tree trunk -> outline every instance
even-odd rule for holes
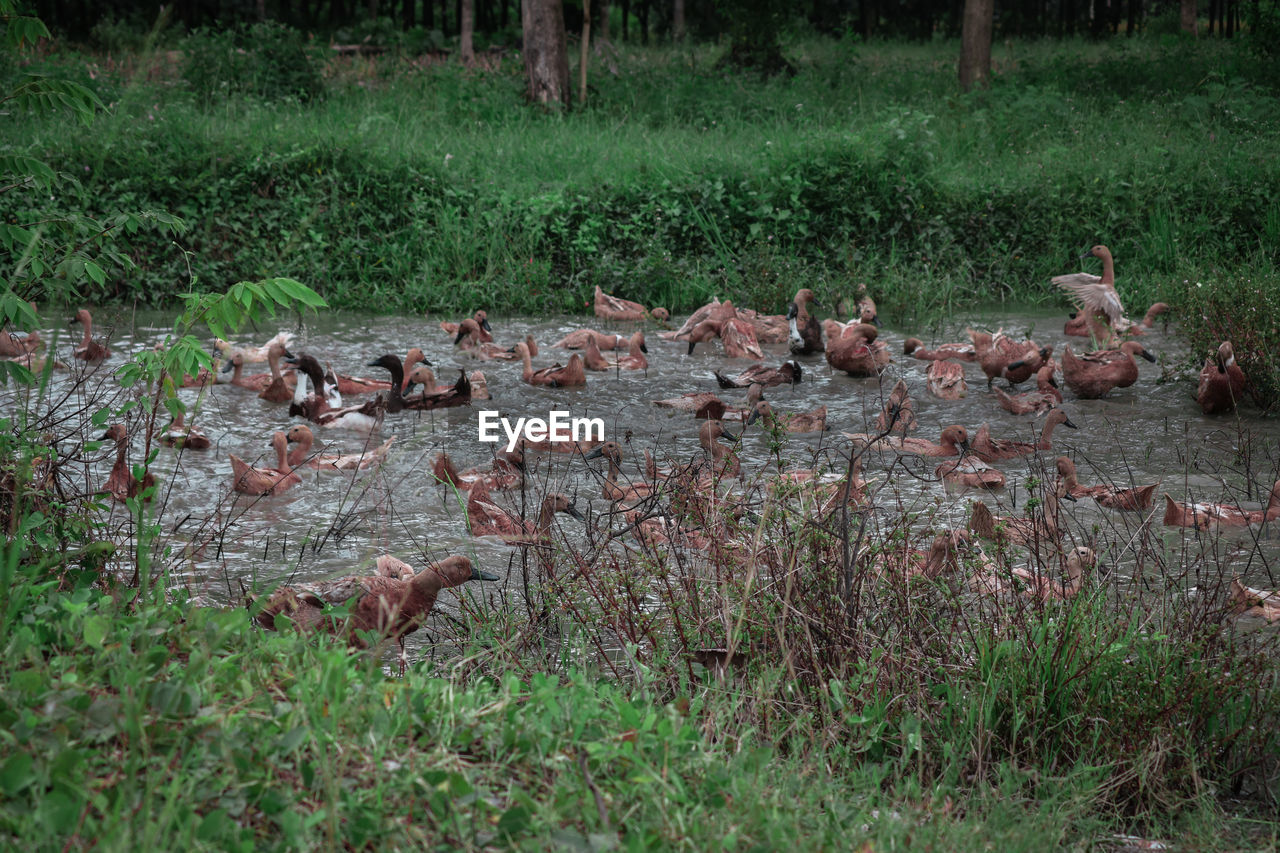
[[[569,73],[566,37],[561,0],[522,0],[523,55],[527,84],[527,98],[537,103],[567,106],[569,102]]]
[[[622,41],[627,42],[629,35],[630,0],[622,0],[621,16],[622,24]]]
[[[460,15],[460,29],[459,60],[465,67],[473,67],[475,63],[475,56],[473,42],[474,20],[474,10],[475,0],[460,0],[461,4]]]
[[[639,0],[640,4],[639,17],[639,23],[641,31],[640,38],[642,45],[647,45],[649,37],[649,13],[652,0]]]
[[[609,0],[600,0],[598,5],[599,21],[598,27],[599,31],[599,41],[607,43],[610,39],[610,5]]]
[[[672,33],[673,41],[678,42],[683,41],[685,30],[685,0],[673,0],[672,23]]]
[[[991,65],[991,54],[994,0],[966,0],[962,28],[962,47],[959,65],[959,77],[961,88],[968,92],[975,86],[984,87],[988,85]]]
[[[1196,0],[1181,0],[1180,9],[1180,21],[1182,31],[1189,33],[1193,35],[1197,35],[1197,5]]]
[[[371,20],[377,20],[379,5],[379,0],[367,0],[367,17]]]
[[[587,98],[587,88],[591,23],[590,0],[583,0],[583,20],[580,43],[579,94],[579,105],[585,105]]]
[[[403,11],[403,29],[408,30],[416,27],[416,0],[404,0]]]

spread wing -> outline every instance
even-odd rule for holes
[[[1103,313],[1113,325],[1123,316],[1123,309],[1116,291],[1113,286],[1102,283],[1099,276],[1081,272],[1069,275],[1054,277],[1052,283],[1066,290],[1077,306],[1086,311]]]

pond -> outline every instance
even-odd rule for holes
[[[462,468],[489,461],[495,446],[477,441],[480,411],[495,410],[506,418],[545,417],[553,410],[605,421],[607,436],[625,445],[624,468],[632,480],[644,479],[639,455],[647,447],[660,459],[686,460],[699,453],[697,419],[656,407],[652,400],[717,389],[713,369],[735,372],[755,362],[725,359],[719,342],[703,343],[690,355],[686,343],[662,340],[652,326],[647,333],[650,366],[647,372],[589,373],[585,389],[541,388],[522,383],[520,362],[479,361],[454,346],[435,317],[380,317],[327,312],[287,327],[297,335],[290,350],[313,354],[342,373],[386,379],[385,372],[365,366],[379,355],[421,347],[435,367],[438,383],[453,382],[460,371],[484,370],[493,400],[447,410],[388,414],[377,441],[396,436],[385,466],[361,472],[301,471],[303,483],[276,497],[252,498],[232,494],[229,454],[271,464],[271,433],[291,426],[287,408],[232,385],[179,391],[189,409],[199,405],[194,421],[215,441],[212,450],[178,452],[162,446],[152,469],[159,479],[162,539],[170,548],[171,583],[212,604],[237,601],[242,589],[367,572],[374,556],[390,552],[413,564],[461,552],[503,579],[478,591],[488,599],[519,576],[520,548],[468,534],[463,499],[431,476],[431,460],[443,450]],[[1217,500],[1259,508],[1280,467],[1280,421],[1257,417],[1246,405],[1238,416],[1205,418],[1194,401],[1194,377],[1164,378],[1188,358],[1177,335],[1158,326],[1141,339],[1160,363],[1139,362],[1140,381],[1099,400],[1079,400],[1066,390],[1064,408],[1077,429],[1056,429],[1051,453],[996,464],[1008,475],[1008,487],[993,494],[945,490],[932,474],[937,459],[890,468],[894,455],[869,453],[864,476],[881,484],[877,513],[888,527],[903,512],[920,513],[919,526],[963,526],[975,497],[1004,514],[1022,514],[1029,476],[1043,477],[1059,453],[1074,457],[1083,483],[1114,482],[1119,487],[1161,482],[1151,511],[1115,513],[1086,500],[1067,505],[1069,536],[1086,541],[1102,534],[1120,550],[1140,532],[1163,540],[1170,549],[1210,546],[1225,549],[1247,584],[1274,588],[1280,545],[1276,523],[1206,535],[1162,526],[1164,491],[1178,499]],[[768,389],[765,396],[779,412],[803,412],[827,405],[829,432],[792,435],[779,452],[789,466],[813,467],[815,456],[842,470],[850,443],[840,432],[868,432],[889,389],[901,376],[911,389],[922,437],[936,440],[943,425],[963,424],[972,432],[989,422],[994,436],[1035,441],[1043,418],[1012,415],[998,407],[977,364],[964,365],[969,394],[960,401],[943,401],[925,393],[926,362],[902,356],[904,337],[921,336],[927,345],[965,339],[964,327],[1004,328],[1019,337],[1030,330],[1039,344],[1083,350],[1083,340],[1063,335],[1063,314],[1005,310],[960,314],[933,330],[882,328],[895,359],[880,379],[857,379],[830,368],[821,354],[796,358],[804,368],[802,383]],[[509,493],[513,507],[551,488],[575,496],[591,524],[605,524],[609,505],[601,496],[602,467],[571,454],[542,454],[528,494]],[[114,356],[62,405],[73,406],[130,353],[153,345],[172,328],[169,314],[141,313],[112,316],[104,311],[94,324],[99,336],[109,333]],[[608,328],[594,317],[549,319],[495,318],[495,341],[510,345],[531,335],[543,346],[535,367],[569,355],[547,345],[578,327]],[[745,478],[775,461],[767,433],[759,424],[746,428],[740,446]],[[326,451],[360,452],[365,442],[356,432],[315,429]],[[1145,583],[1122,552],[1103,556],[1117,582]],[[571,544],[585,539],[582,523],[560,514],[556,519]],[[105,445],[87,479],[105,478],[114,455]],[[765,346],[765,364],[776,365],[790,356],[781,344]],[[73,336],[61,331],[57,349],[68,362]],[[59,371],[50,399],[72,381],[72,373]],[[19,406],[20,395],[5,389],[3,412]],[[720,391],[726,402],[741,404],[743,391]],[[272,327],[241,343],[260,343],[278,330]],[[135,435],[130,462],[140,460],[141,439]]]

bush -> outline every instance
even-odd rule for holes
[[[226,31],[217,31],[205,28],[196,31],[182,44],[186,57],[183,72],[184,78],[198,97],[207,104],[230,95],[248,95],[268,100],[295,99],[306,102],[318,98],[324,91],[319,61],[298,31],[274,22],[263,22]]]

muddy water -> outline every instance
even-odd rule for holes
[[[248,498],[231,493],[230,454],[269,463],[271,432],[289,427],[288,408],[259,400],[254,393],[228,385],[179,392],[215,445],[211,451],[178,453],[162,446],[152,469],[165,484],[161,522],[173,583],[206,601],[225,602],[237,598],[241,587],[364,572],[374,556],[387,551],[419,565],[425,555],[469,554],[483,568],[515,584],[521,549],[468,535],[461,499],[430,477],[430,460],[443,449],[463,468],[489,460],[494,446],[478,442],[478,413],[491,408],[506,417],[546,417],[552,409],[604,420],[609,438],[629,443],[628,473],[637,480],[636,460],[644,447],[663,457],[686,460],[698,452],[697,420],[653,406],[650,400],[717,388],[712,369],[734,373],[752,362],[725,360],[719,344],[701,345],[689,356],[684,343],[662,341],[654,328],[648,333],[649,371],[590,374],[586,389],[534,388],[520,381],[520,363],[480,362],[457,350],[435,320],[329,313],[295,326],[294,352],[311,352],[344,373],[385,378],[385,373],[365,365],[379,355],[422,346],[442,383],[455,381],[459,371],[485,370],[493,400],[443,412],[389,414],[378,440],[396,436],[387,465],[365,473],[303,471],[304,483],[275,498]],[[998,463],[1010,480],[1003,492],[980,496],[1004,513],[1020,513],[1029,477],[1042,474],[1059,452],[1074,456],[1082,483],[1114,482],[1119,488],[1158,481],[1174,497],[1239,503],[1257,509],[1280,468],[1280,420],[1259,418],[1247,408],[1237,417],[1206,419],[1194,401],[1194,378],[1164,379],[1187,355],[1175,334],[1156,328],[1142,339],[1161,364],[1139,361],[1140,382],[1098,401],[1067,398],[1064,407],[1078,429],[1057,429],[1053,451],[1040,459]],[[965,365],[969,396],[951,403],[925,393],[925,363],[900,355],[906,334],[922,337],[927,345],[964,339],[965,325],[1027,332],[1059,352],[1067,342],[1061,314],[986,313],[962,316],[935,330],[882,329],[896,359],[880,380],[856,379],[830,369],[821,355],[798,358],[805,368],[802,384],[771,389],[766,396],[781,413],[828,406],[829,433],[793,436],[780,453],[795,467],[811,467],[817,457],[837,466],[848,445],[840,431],[865,432],[879,411],[882,395],[902,376],[912,390],[922,437],[935,438],[945,424],[991,425],[994,436],[1034,441],[1041,419],[1001,411],[977,365]],[[920,526],[961,525],[975,495],[947,492],[932,476],[935,460],[890,468],[893,456],[870,455],[866,473],[879,489],[879,520],[890,527],[902,511],[921,513]],[[1112,543],[1114,572],[1127,578],[1124,548],[1145,525],[1173,551],[1184,548],[1183,530],[1163,527],[1161,492],[1151,512],[1120,515],[1085,501],[1067,505],[1069,536]],[[1280,537],[1275,524],[1209,537],[1254,586],[1276,586]],[[609,507],[600,497],[600,474],[579,457],[548,453],[534,472],[537,494],[548,487],[576,495],[579,505],[603,514]],[[98,322],[116,354],[107,367],[163,338],[172,320],[166,315],[101,316]],[[568,355],[544,346],[585,322],[579,318],[544,320],[509,318],[494,322],[496,341],[511,344],[531,333],[544,347],[536,367]],[[747,429],[741,448],[744,470],[749,474],[773,461],[768,438],[758,426]],[[354,432],[315,430],[326,451],[359,452],[364,442]],[[583,541],[583,525],[563,515],[557,517],[570,542]],[[112,458],[105,448],[90,477],[105,477]],[[784,345],[765,346],[768,364],[788,358]],[[70,406],[106,374],[104,370],[62,405]],[[52,398],[72,380],[68,373],[58,373]],[[59,350],[68,362],[72,339],[63,331]],[[3,412],[20,404],[6,388]],[[737,403],[743,392],[722,391],[722,399]],[[135,438],[132,462],[139,458],[142,440]]]

